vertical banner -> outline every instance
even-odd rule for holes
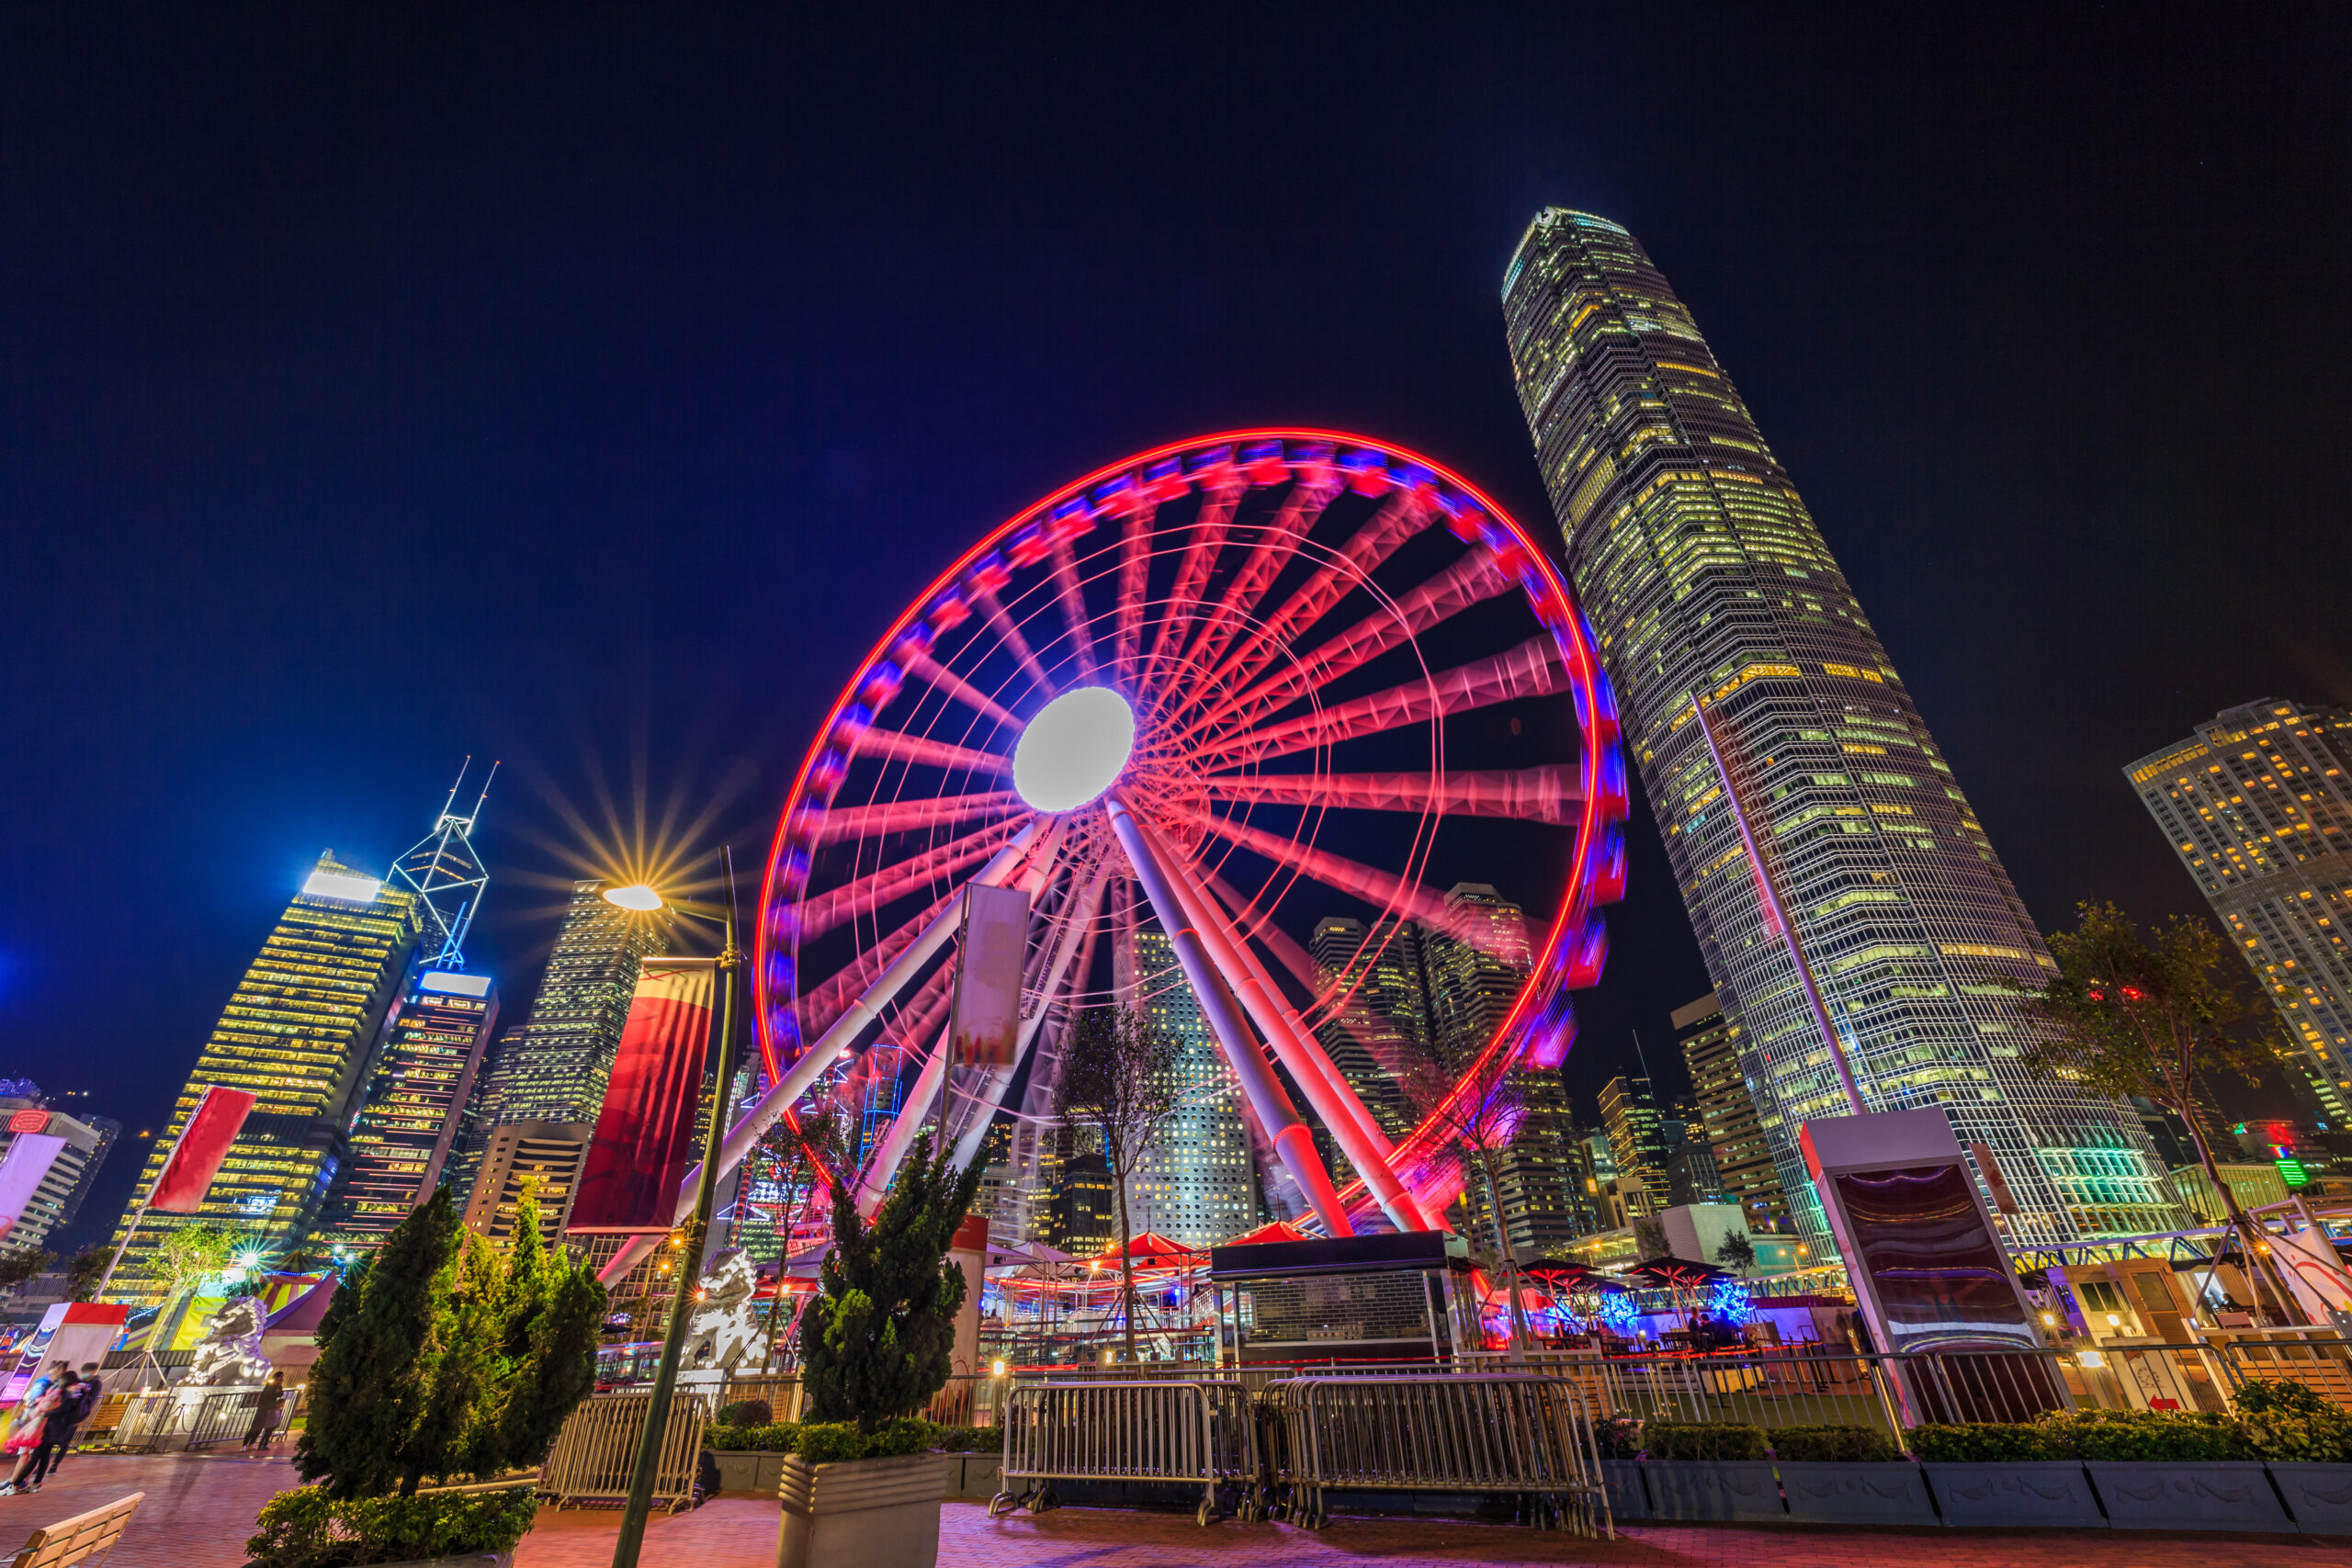
[[[1014,1064],[1027,946],[1029,898],[1023,890],[975,885],[967,887],[958,949],[951,1025],[953,1066],[1011,1066]]]
[[[0,1163],[0,1244],[5,1242],[67,1142],[63,1137],[40,1132],[17,1132]]]
[[[256,1100],[254,1094],[216,1085],[208,1088],[155,1182],[147,1206],[157,1213],[193,1213],[199,1212],[214,1179]]]
[[[674,1223],[678,1190],[693,1158],[693,1137],[710,1046],[716,970],[711,959],[646,958],[639,976],[566,1229],[569,1234],[631,1235],[667,1232]]]

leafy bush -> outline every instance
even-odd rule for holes
[[[2087,1410],[2066,1415],[2046,1414],[2038,1424],[2064,1433],[2074,1453],[2086,1461],[2191,1462],[2244,1460],[2254,1456],[2245,1435],[2228,1416],[2205,1413]]]
[[[981,1452],[1001,1450],[1004,1445],[1004,1433],[1001,1428],[968,1426],[943,1426],[934,1427],[931,1448],[936,1451],[954,1452]]]
[[[1638,1459],[1643,1448],[1643,1417],[1621,1412],[1606,1416],[1595,1429],[1595,1438],[1600,1452],[1604,1457],[1627,1460]]]
[[[799,1426],[793,1423],[732,1426],[715,1423],[707,1429],[706,1445],[714,1450],[791,1452],[797,1448]]]
[[[1917,1458],[1928,1462],[2028,1462],[2074,1458],[2063,1434],[2039,1425],[1996,1423],[1922,1425],[1909,1432],[1909,1448]]]
[[[2302,1384],[2285,1380],[2249,1380],[2239,1388],[2233,1402],[2239,1416],[2278,1414],[2305,1416],[2340,1412],[2340,1408]]]
[[[1756,1461],[1768,1457],[1764,1430],[1752,1425],[1734,1423],[1665,1423],[1652,1421],[1644,1426],[1647,1456],[1655,1460],[1713,1461]]]
[[[774,1424],[775,1416],[770,1403],[764,1399],[752,1398],[732,1403],[721,1407],[717,1414],[717,1420],[720,1425],[747,1427],[759,1427]]]
[[[528,1485],[496,1492],[334,1499],[323,1487],[312,1485],[278,1494],[260,1511],[257,1532],[245,1544],[251,1568],[330,1568],[510,1551],[531,1527],[538,1502]]]
[[[1889,1462],[1901,1459],[1901,1451],[1892,1437],[1881,1429],[1858,1426],[1832,1425],[1775,1429],[1770,1434],[1776,1458],[1793,1462]]]
[[[919,1418],[904,1418],[885,1423],[871,1433],[861,1431],[855,1423],[803,1423],[798,1427],[796,1451],[804,1461],[813,1465],[919,1453],[930,1450],[936,1428]]]

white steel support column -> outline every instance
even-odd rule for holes
[[[1159,915],[1206,1020],[1280,1157],[1334,1237],[1355,1234],[1313,1145],[1312,1135],[1271,1069],[1224,977],[1206,952],[1198,931],[1188,918],[1140,825],[1116,794],[1105,798],[1106,812],[1148,899]]]
[[[1207,893],[1195,882],[1182,859],[1161,841],[1147,823],[1135,825],[1150,847],[1191,924],[1199,931],[1211,959],[1232,986],[1238,999],[1268,1040],[1377,1202],[1400,1232],[1435,1229],[1386,1163],[1386,1149],[1375,1143],[1376,1126],[1368,1136],[1369,1115],[1319,1046],[1310,1043],[1301,1021]]]

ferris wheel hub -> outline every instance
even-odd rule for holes
[[[1051,813],[1072,811],[1099,798],[1115,784],[1125,768],[1134,747],[1136,726],[1132,709],[1119,693],[1104,686],[1084,686],[1056,695],[1024,728],[1015,748],[1012,764],[1014,789],[1035,810]]]

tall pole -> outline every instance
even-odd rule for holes
[[[683,1350],[690,1303],[689,1281],[700,1279],[703,1252],[715,1201],[720,1144],[725,1134],[733,1066],[737,979],[743,959],[737,942],[736,896],[730,847],[723,851],[729,881],[723,951],[715,964],[721,989],[714,1102],[708,1119],[696,1199],[679,1261],[679,1274],[662,1350],[650,1394],[614,1558],[614,1568],[637,1568]]]
[[[1792,924],[1787,918],[1770,872],[1753,836],[1735,783],[1722,755],[1704,707],[1694,691],[1690,698],[1698,724],[1724,787],[1724,796],[1752,868],[1768,922],[1779,930],[1832,1060],[1852,1115],[1866,1115],[1867,1110],[1849,1063],[1826,1008]]]

